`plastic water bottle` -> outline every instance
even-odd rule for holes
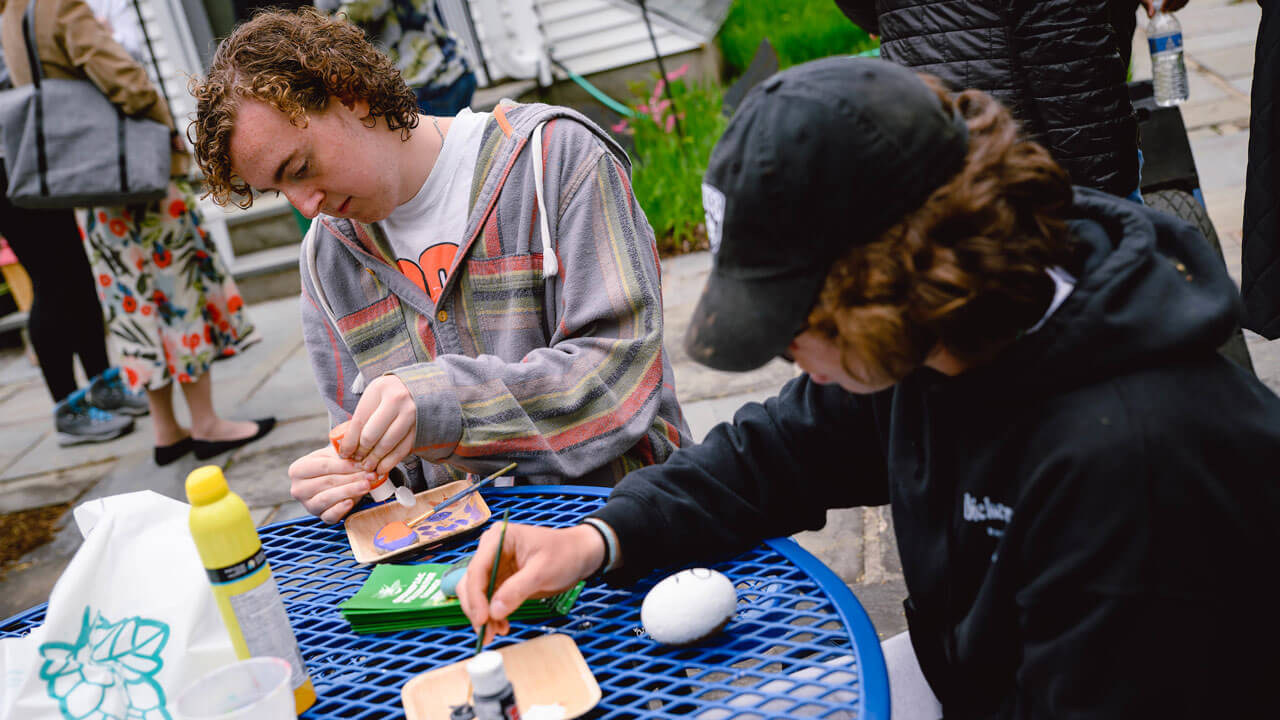
[[[1163,12],[1163,0],[1156,0],[1156,12],[1146,28],[1152,64],[1154,97],[1157,106],[1168,107],[1185,102],[1189,96],[1188,79],[1183,54],[1183,44],[1180,24],[1173,14]]]

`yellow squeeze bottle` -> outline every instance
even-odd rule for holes
[[[186,480],[186,493],[191,506],[189,525],[199,554],[208,574],[217,603],[238,658],[273,656],[283,658],[291,665],[296,711],[300,715],[317,700],[314,687],[307,673],[284,607],[247,507],[241,498],[229,489],[221,469],[216,466],[204,466],[191,471]]]

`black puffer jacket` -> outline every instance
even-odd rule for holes
[[[1012,111],[1026,130],[1047,147],[1070,174],[1073,182],[1123,196],[1138,188],[1137,125],[1125,84],[1126,70],[1111,20],[1115,0],[836,0],[836,4],[858,25],[880,35],[882,58],[937,76],[956,89],[978,89],[989,93]]]
[[[1280,338],[1280,94],[1275,90],[1280,78],[1280,0],[1264,0],[1256,50],[1251,101],[1252,106],[1243,226],[1242,289],[1245,305],[1245,326],[1270,339]]]

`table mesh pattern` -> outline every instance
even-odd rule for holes
[[[513,624],[511,634],[495,642],[491,648],[556,631],[573,636],[601,688],[603,701],[585,717],[606,718],[698,717],[704,720],[811,717],[864,718],[862,675],[844,622],[824,590],[802,569],[767,544],[714,566],[732,580],[738,589],[738,614],[721,634],[692,648],[669,648],[652,641],[641,629],[640,606],[646,592],[670,571],[656,573],[627,590],[589,583],[570,614],[533,624]],[[302,718],[403,718],[400,688],[419,673],[471,657],[476,636],[469,627],[422,629],[363,636],[353,634],[336,607],[356,592],[371,571],[353,560],[342,526],[325,526],[310,518],[263,528],[259,530],[319,699]],[[604,499],[589,495],[540,495],[499,492],[485,495],[496,519],[509,508],[512,521],[550,526],[571,526]],[[475,535],[417,558],[429,562],[450,562],[475,549]],[[43,620],[44,606],[12,618],[0,630],[0,636],[20,635]]]

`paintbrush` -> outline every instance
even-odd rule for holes
[[[427,512],[406,522],[406,525],[411,528],[432,515],[468,496],[516,467],[517,463],[513,462],[443,501],[439,504],[434,506]]]
[[[486,594],[486,602],[491,600],[496,583],[503,544],[508,523],[509,509],[504,512],[502,520],[502,526],[491,572],[488,588]],[[479,636],[476,643],[475,654],[479,654],[483,647],[486,626],[481,626],[479,630]]]

